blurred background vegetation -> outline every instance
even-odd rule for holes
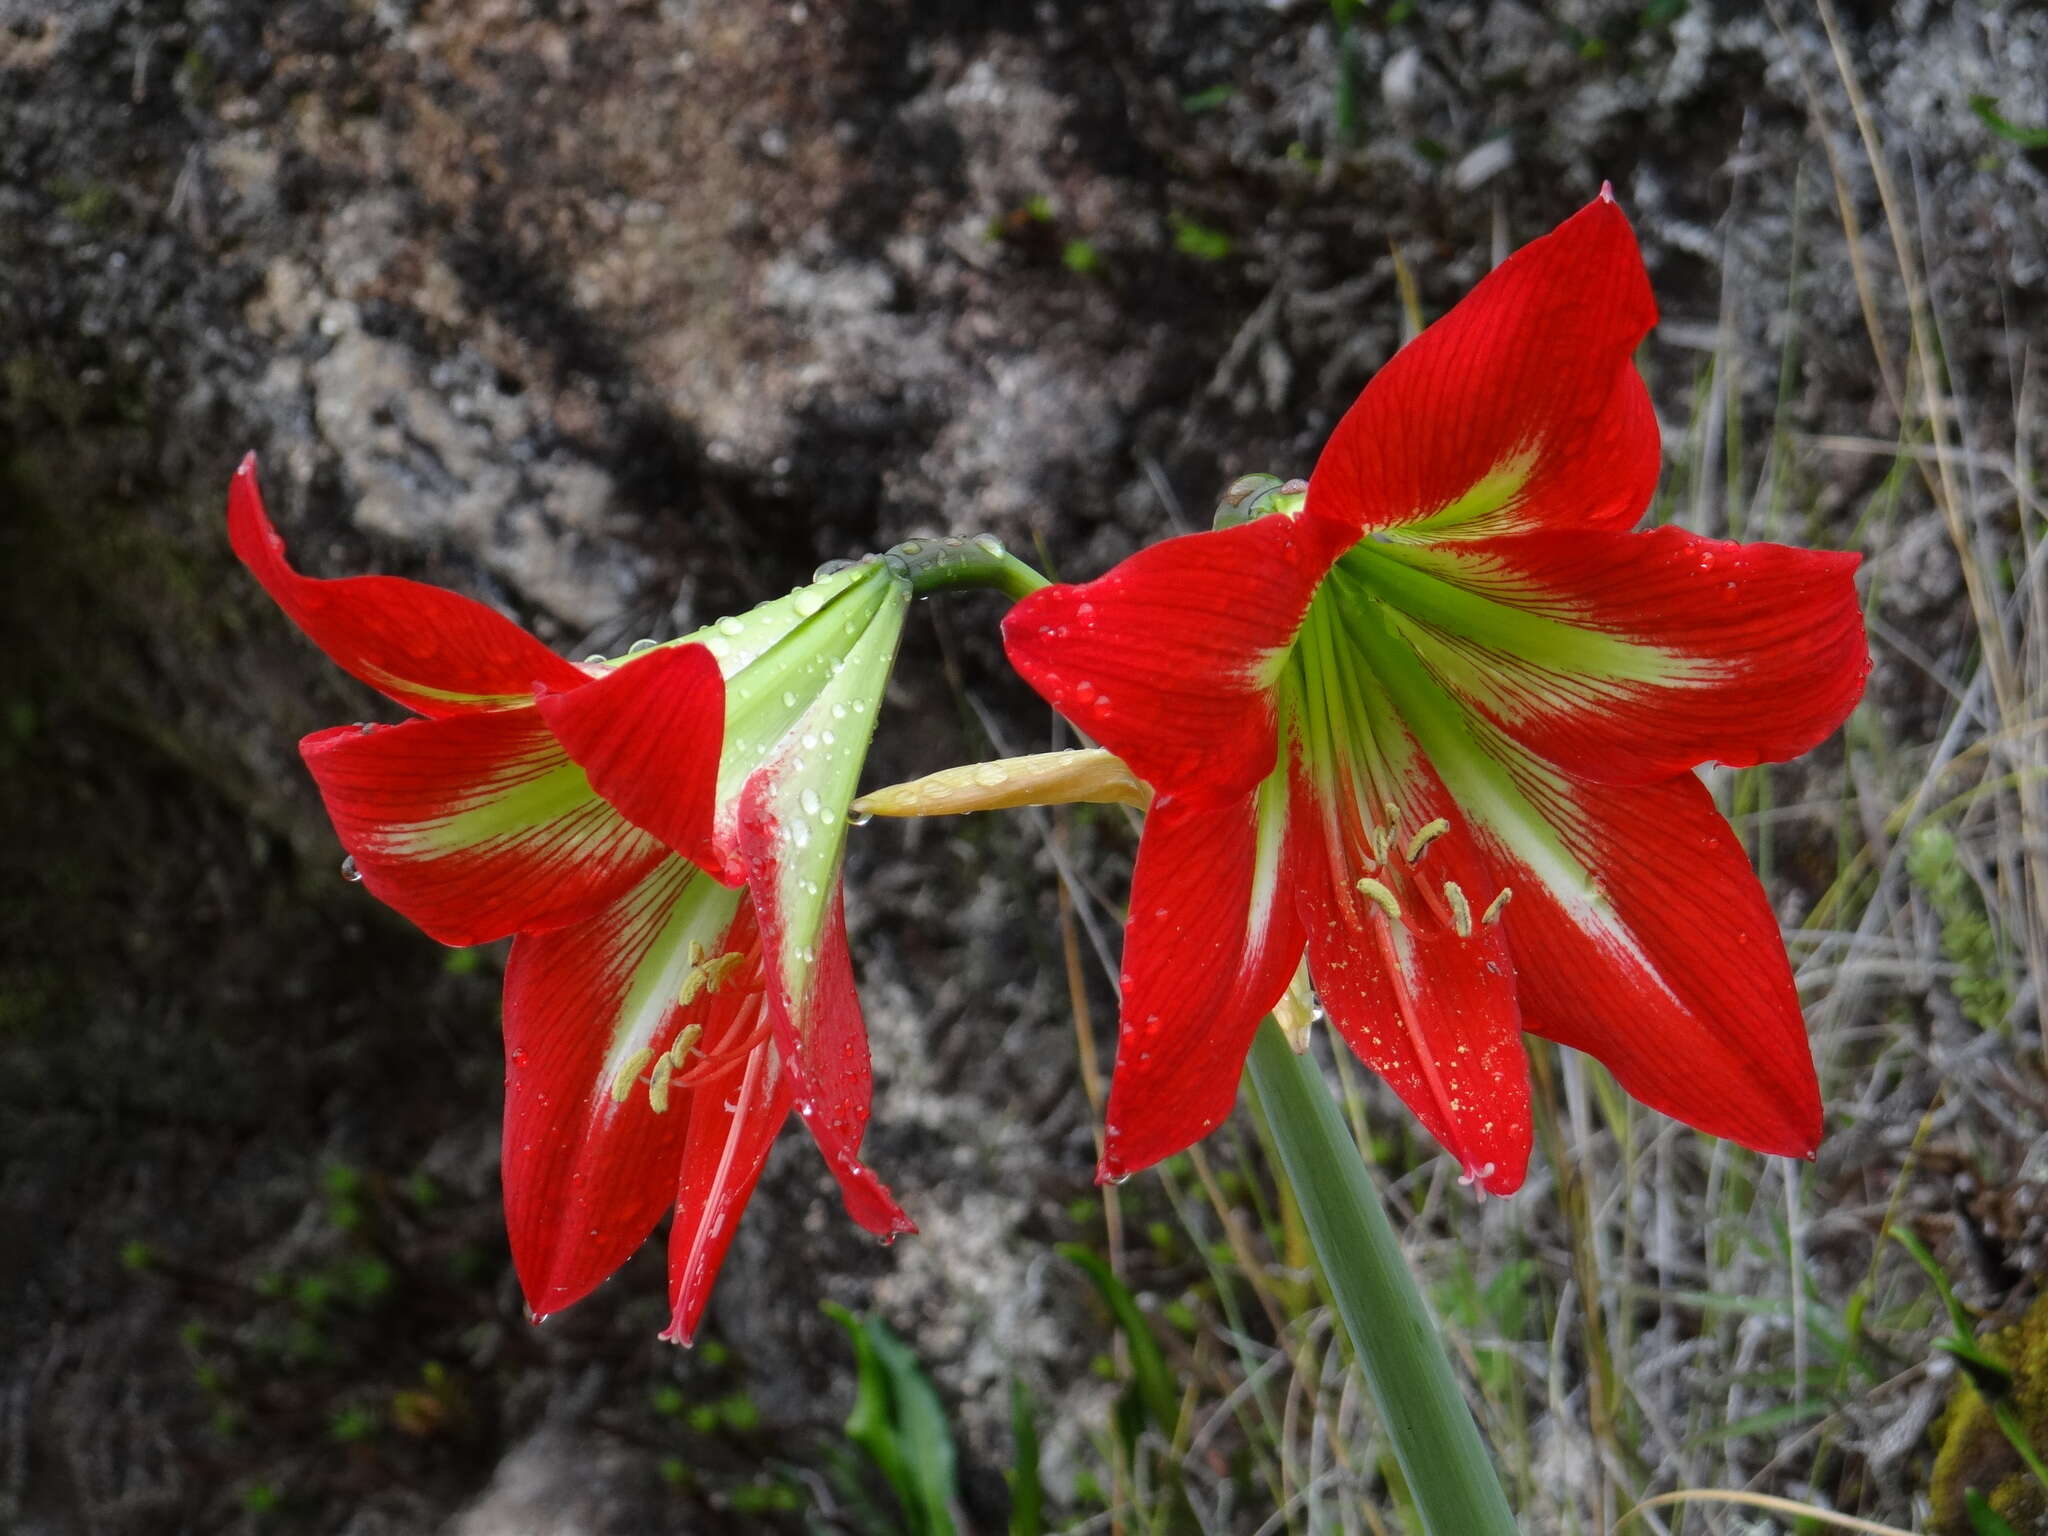
[[[1642,352],[1668,447],[1657,519],[1864,552],[1876,673],[1844,737],[1801,764],[1713,776],[1786,922],[1829,1103],[1829,1139],[1812,1166],[1760,1160],[1631,1106],[1590,1063],[1535,1045],[1543,1133],[1527,1190],[1481,1207],[1377,1084],[1332,1061],[1533,1532],[1671,1532],[1820,1531],[1816,1507],[1930,1532],[2047,1530],[2034,1447],[2048,1418],[2043,1040],[2043,297],[2048,285],[2048,22],[2036,8],[1628,3],[875,0],[0,0],[0,1527],[26,1533],[204,1531],[1398,1532],[1414,1528],[1256,1126],[1247,1115],[1155,1175],[1094,1192],[1092,1123],[1112,1044],[1114,932],[1133,835],[1121,811],[871,828],[855,841],[848,895],[879,1070],[871,1153],[924,1229],[886,1253],[857,1237],[798,1139],[777,1151],[694,1352],[664,1347],[658,1253],[541,1330],[524,1322],[496,1212],[498,950],[441,952],[348,883],[292,744],[311,728],[392,712],[325,665],[231,563],[221,508],[237,457],[260,450],[274,513],[305,568],[433,579],[498,604],[574,655],[670,633],[910,534],[991,532],[1079,577],[1206,515],[1233,475],[1306,472],[1336,415],[1410,329],[1611,180],[1641,234],[1665,316]],[[988,596],[922,609],[878,741],[874,781],[1057,740],[1051,720],[1002,669]]]

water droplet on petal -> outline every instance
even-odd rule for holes
[[[598,666],[605,665],[609,659],[605,656],[600,654],[592,654],[585,657],[582,663],[586,666]]]
[[[984,533],[976,536],[973,541],[975,545],[989,555],[1001,557],[1007,552],[1001,540],[993,535]]]
[[[1007,782],[1008,775],[1004,770],[991,764],[986,764],[977,768],[973,776],[976,784],[988,788],[998,787]]]
[[[806,787],[800,792],[799,803],[804,813],[809,816],[817,816],[821,808],[820,798],[814,788]]]
[[[864,811],[849,811],[847,818],[848,825],[857,827],[869,824],[873,818],[872,813]]]
[[[794,708],[798,701],[794,691],[785,690],[782,696],[782,703],[785,708]]]
[[[640,654],[655,647],[657,642],[650,638],[643,638],[634,641],[628,648],[628,654]]]
[[[377,722],[364,722],[356,726],[360,735],[371,735],[380,728]]]
[[[853,567],[856,562],[845,559],[827,560],[816,568],[813,574],[813,582],[820,582]]]
[[[340,873],[345,880],[352,882],[359,882],[362,878],[362,873],[358,868],[356,858],[352,854],[345,857],[340,866]]]
[[[715,627],[724,635],[736,637],[743,633],[745,627],[743,621],[737,617],[729,616],[720,619]]]
[[[802,617],[808,618],[818,613],[824,604],[824,599],[816,590],[806,589],[796,595],[794,603],[795,611]]]

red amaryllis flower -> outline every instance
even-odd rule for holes
[[[884,561],[863,562],[671,644],[572,665],[493,610],[452,592],[387,576],[318,580],[293,572],[260,499],[251,455],[230,489],[232,546],[284,611],[338,665],[423,717],[392,726],[347,726],[312,734],[300,744],[357,878],[435,938],[463,946],[518,933],[507,974],[504,1184],[514,1260],[532,1310],[542,1316],[586,1295],[640,1245],[673,1198],[672,1337],[687,1340],[774,1134],[794,1105],[823,1151],[855,1220],[885,1238],[914,1228],[858,1154],[872,1096],[868,1048],[847,958],[840,880],[846,814],[909,600],[909,585]]]
[[[1088,585],[1050,587],[1018,603],[1004,625],[1009,657],[1044,696],[1156,788],[1133,880],[1104,1178],[1139,1169],[1193,1142],[1228,1114],[1253,1029],[1286,988],[1305,947],[1314,984],[1334,1026],[1487,1190],[1510,1192],[1522,1182],[1531,1136],[1523,1028],[1593,1054],[1642,1102],[1709,1132],[1776,1154],[1810,1155],[1822,1126],[1816,1078],[1779,928],[1742,850],[1690,767],[1787,759],[1828,736],[1857,701],[1869,666],[1848,555],[1716,541],[1669,527],[1630,533],[1655,489],[1660,438],[1631,355],[1656,313],[1628,222],[1605,190],[1598,201],[1510,258],[1377,374],[1330,438],[1303,496],[1270,496],[1271,515],[1154,545]]]

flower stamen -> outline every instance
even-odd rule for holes
[[[1498,922],[1512,895],[1512,888],[1504,886],[1484,910],[1480,919],[1483,924],[1491,925]]]
[[[1454,881],[1445,881],[1442,888],[1445,899],[1449,903],[1452,927],[1459,938],[1469,938],[1473,931],[1472,915],[1469,903],[1461,887]]]
[[[1373,902],[1392,921],[1402,921],[1403,913],[1399,901],[1392,889],[1377,879],[1368,876],[1359,878],[1354,884],[1358,892]]]
[[[1451,830],[1449,820],[1440,817],[1432,820],[1422,826],[1408,843],[1404,852],[1405,859],[1411,865],[1417,864],[1433,841]]]
[[[633,1053],[614,1076],[610,1091],[614,1104],[623,1104],[629,1096],[640,1073],[654,1058],[655,1054],[651,1048],[641,1048]]]

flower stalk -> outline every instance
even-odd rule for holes
[[[1302,1211],[1312,1246],[1410,1492],[1430,1536],[1514,1536],[1518,1528],[1432,1317],[1363,1162],[1314,1059],[1293,1052],[1279,1027],[1270,1018],[1257,1029],[1248,1058],[1248,1078]]]

